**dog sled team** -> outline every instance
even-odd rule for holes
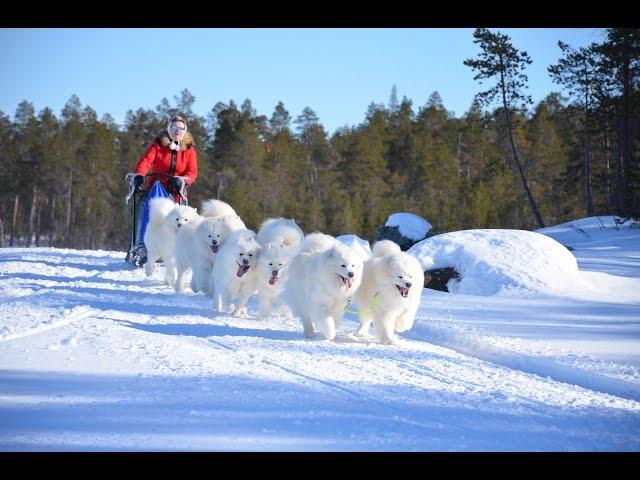
[[[204,201],[199,212],[186,204],[187,187],[197,178],[197,164],[193,141],[186,131],[186,120],[174,115],[156,138],[128,178],[132,184],[128,197],[134,197],[134,226],[127,260],[139,266],[143,265],[147,276],[153,275],[157,260],[162,259],[165,266],[164,281],[179,293],[187,289],[209,296],[216,311],[241,316],[247,316],[247,302],[257,292],[260,317],[290,312],[301,320],[305,337],[312,338],[317,331],[327,339],[333,340],[346,310],[353,304],[357,305],[360,321],[356,336],[366,336],[373,322],[377,342],[398,344],[397,333],[411,329],[419,305],[423,284],[423,272],[417,259],[401,250],[397,244],[387,240],[377,241],[367,262],[350,247],[323,233],[305,235],[293,219],[271,218],[264,221],[257,233],[249,229],[229,204],[216,199]],[[154,175],[154,187],[164,191],[163,195],[154,196],[140,186]],[[192,276],[187,288],[186,281],[190,271]]]

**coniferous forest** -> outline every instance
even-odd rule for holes
[[[173,100],[162,99],[156,109],[130,109],[122,126],[107,114],[98,119],[96,112],[73,95],[58,116],[49,107],[37,112],[28,100],[21,102],[13,116],[0,111],[0,145],[2,149],[0,204],[0,235],[4,246],[34,246],[126,250],[131,212],[125,208],[125,173],[130,172],[171,113],[185,115],[198,152],[199,176],[190,193],[190,204],[198,208],[205,199],[218,198],[231,204],[249,227],[256,230],[265,218],[283,216],[295,219],[305,232],[320,231],[333,235],[352,233],[371,241],[390,213],[401,211],[416,213],[432,223],[437,233],[472,228],[506,228],[533,229],[591,215],[617,214],[623,217],[640,218],[640,29],[609,29],[603,41],[578,50],[559,41],[557,63],[547,68],[558,89],[534,106],[527,94],[526,65],[534,61],[502,35],[477,28],[472,40],[482,49],[478,57],[464,61],[478,81],[478,96],[460,118],[450,114],[437,91],[425,99],[400,98],[394,85],[387,104],[370,104],[360,125],[341,128],[330,136],[313,110],[307,107],[296,117],[280,102],[269,116],[255,110],[248,98],[241,104],[218,102],[204,118],[194,113],[195,97],[185,88]]]

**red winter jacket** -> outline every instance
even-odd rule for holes
[[[154,173],[170,173],[171,157],[173,151],[169,148],[170,142],[166,129],[159,134],[149,147],[144,155],[138,162],[134,170],[136,174],[148,175]],[[173,176],[184,176],[188,178],[187,184],[193,184],[197,178],[197,156],[192,137],[188,131],[182,141],[182,150],[178,151],[176,155],[176,164]],[[147,178],[141,188],[148,190],[155,183],[156,179],[160,180],[164,187],[169,191],[168,182],[168,176],[151,177]]]

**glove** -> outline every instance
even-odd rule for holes
[[[189,183],[189,178],[185,176],[176,176],[178,177],[173,177],[173,182],[178,188],[180,195],[184,197],[184,192],[185,188]]]
[[[129,200],[136,190],[144,181],[144,175],[138,174],[131,172],[133,173],[128,173],[125,177],[125,181],[129,182],[129,190],[126,197],[126,203],[127,205]]]
[[[135,187],[139,186],[140,185],[144,182],[144,176],[140,174],[135,173],[131,172],[133,173],[129,173],[125,176],[125,180]]]

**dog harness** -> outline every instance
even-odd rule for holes
[[[351,308],[350,307],[351,301],[351,297],[348,297],[347,301],[347,305],[344,307],[344,311],[347,312],[356,314],[365,313],[372,313],[376,306],[378,293],[376,293],[372,298],[371,305],[369,309],[362,311],[357,311]]]

